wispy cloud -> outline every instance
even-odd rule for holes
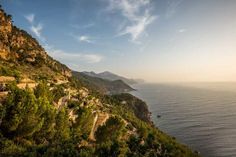
[[[84,54],[86,55],[82,55],[82,58],[88,62],[89,63],[96,63],[100,62],[103,58],[102,56],[95,54]]]
[[[104,57],[98,54],[94,53],[74,53],[64,52],[63,50],[57,49],[52,46],[48,45],[46,45],[44,46],[47,52],[54,58],[60,61],[69,65],[73,64],[75,65],[79,63],[79,62],[92,63],[98,63],[102,61]]]
[[[84,35],[79,37],[78,36],[78,40],[81,42],[83,42],[92,43],[92,42],[89,36]]]
[[[45,41],[45,39],[42,35],[42,32],[43,26],[40,22],[39,24],[35,26],[33,24],[30,28],[30,29],[41,41]]]
[[[31,13],[33,14],[29,14],[25,16],[26,20],[28,21],[31,26],[30,27],[31,32],[33,32],[35,36],[39,38],[41,41],[45,42],[46,38],[45,40],[45,37],[42,36],[43,24],[41,23],[35,24],[35,14]]]
[[[93,43],[95,42],[92,37],[91,37],[87,35],[75,35],[71,33],[72,34],[68,34],[76,40],[76,41],[80,42]]]
[[[27,14],[29,15],[25,15],[26,20],[30,23],[33,24],[34,22],[35,15],[33,14]]]
[[[122,16],[126,18],[127,21],[128,19],[128,24],[127,24],[123,26],[118,34],[119,36],[124,35],[131,35],[131,39],[132,41],[136,41],[146,29],[148,25],[150,25],[156,18],[156,16],[152,15],[150,12],[151,9],[149,3],[150,5],[150,0],[108,0],[109,4],[108,9],[110,11],[120,11]]]
[[[178,30],[179,33],[183,33],[187,31],[187,30],[183,28]]]
[[[166,13],[166,18],[168,19],[172,17],[176,12],[176,11],[179,6],[184,0],[169,0],[168,3],[168,5]]]
[[[141,34],[142,33],[145,31],[146,27],[154,21],[156,17],[152,16],[143,16],[145,17],[140,18],[138,22],[134,25],[128,26],[122,31],[121,30],[120,35],[131,34],[132,40],[132,41],[136,41],[139,37]]]

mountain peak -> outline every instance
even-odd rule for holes
[[[104,71],[97,74],[114,74],[108,71]]]

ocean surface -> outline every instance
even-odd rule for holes
[[[152,114],[152,119],[156,126],[168,134],[175,137],[178,141],[183,143],[195,150],[199,151],[203,157],[236,157],[236,83],[182,83],[180,84],[141,84],[133,86],[137,91],[132,92],[132,94],[146,101]],[[159,118],[156,116],[158,115],[162,116]]]

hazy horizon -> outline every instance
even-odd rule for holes
[[[13,20],[15,25],[24,29],[40,41],[40,43],[52,57],[67,65],[72,69],[78,71],[93,71],[97,72],[108,71],[130,78],[138,78],[143,79],[148,82],[236,82],[236,22],[235,18],[236,12],[236,0],[230,0],[225,1],[219,0],[201,0],[197,1],[193,0],[70,0],[66,1],[60,0],[43,0],[39,1],[23,0],[3,0],[1,3],[6,12],[13,15]]]

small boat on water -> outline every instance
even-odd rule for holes
[[[161,115],[157,115],[157,118],[161,118]]]

